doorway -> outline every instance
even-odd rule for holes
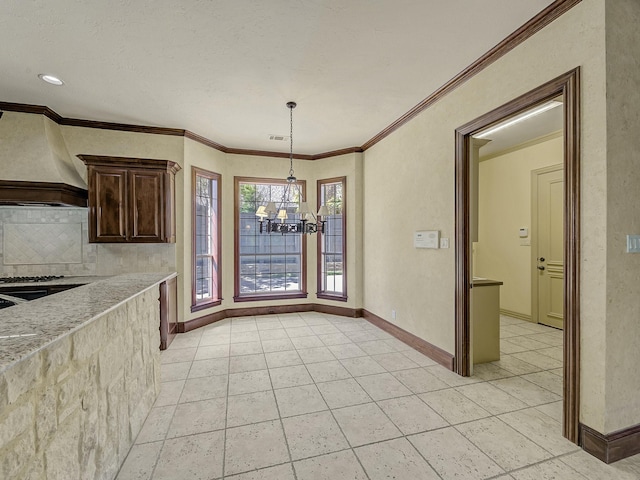
[[[480,131],[561,95],[564,101],[563,141],[564,145],[564,179],[562,215],[564,271],[562,300],[564,317],[563,354],[563,435],[574,443],[578,442],[579,348],[579,133],[579,69],[575,69],[456,129],[455,202],[455,214],[456,232],[455,243],[456,273],[455,330],[456,340],[454,366],[456,373],[469,377],[471,370],[471,356],[470,313],[472,273],[471,268],[471,195],[472,185],[470,180],[472,165],[470,161],[472,135]]]

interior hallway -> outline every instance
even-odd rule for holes
[[[180,335],[162,355],[162,390],[119,474],[117,480],[164,479],[304,480],[451,479],[611,479],[628,480],[640,478],[640,454],[608,466],[561,437],[562,331],[506,317],[501,317],[502,360],[476,367],[471,379],[457,376],[366,321],[311,312],[296,314],[236,318]]]

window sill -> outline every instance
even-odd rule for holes
[[[194,305],[192,305],[190,311],[193,312],[191,313],[196,312],[210,308],[221,305],[223,299],[219,299],[221,300],[211,301],[206,303],[202,303]]]
[[[341,295],[337,294],[331,294],[324,292],[318,292],[316,295],[318,299],[323,299],[337,301],[343,302],[347,302],[349,297]]]
[[[307,298],[308,294],[305,292],[295,292],[297,293],[285,294],[270,294],[258,295],[234,296],[234,302],[247,302],[271,300],[282,300],[303,298]]]

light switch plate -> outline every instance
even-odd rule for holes
[[[627,235],[627,253],[640,253],[640,235]]]

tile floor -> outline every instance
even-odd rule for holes
[[[310,313],[235,318],[178,336],[162,356],[162,390],[116,480],[216,480],[278,480],[479,479],[524,480],[557,479],[640,479],[640,454],[607,467],[561,436],[562,332],[507,317],[501,318],[501,361],[476,366],[472,378],[459,377],[364,320]]]

